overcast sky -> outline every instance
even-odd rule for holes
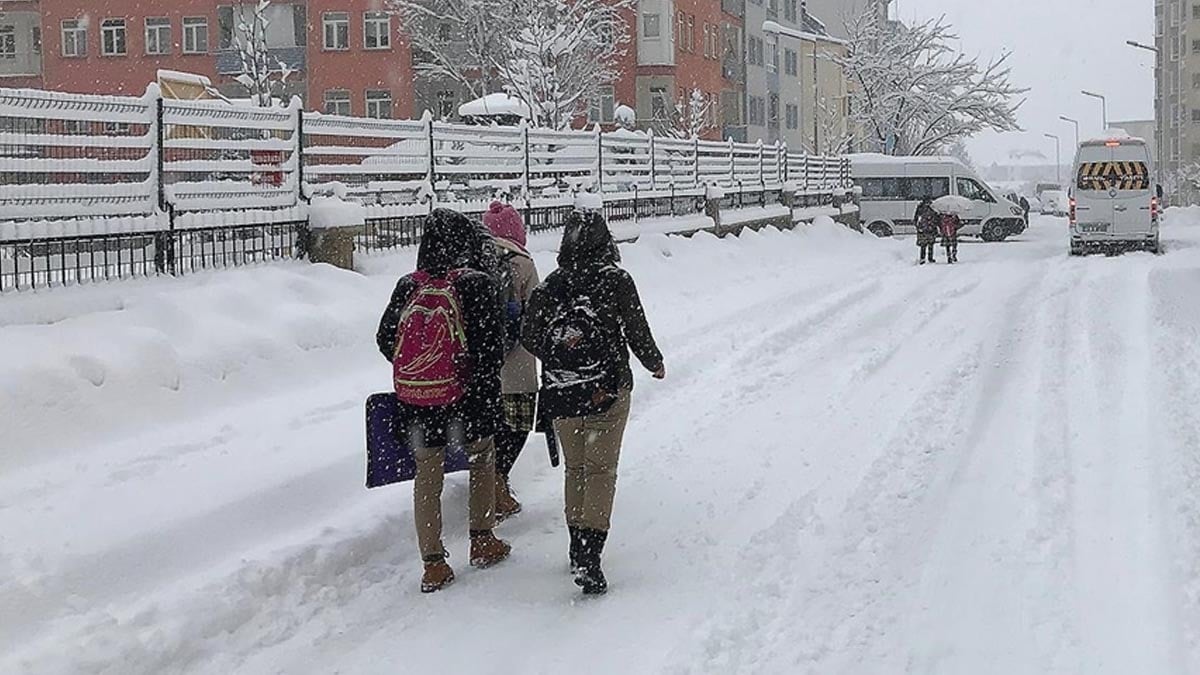
[[[974,161],[981,166],[1005,160],[1011,151],[1031,150],[1045,152],[1053,163],[1054,143],[1042,134],[1056,133],[1063,138],[1063,155],[1069,163],[1075,134],[1072,125],[1058,120],[1059,114],[1080,119],[1083,137],[1102,131],[1100,101],[1081,96],[1081,88],[1107,95],[1109,120],[1153,119],[1153,54],[1125,46],[1126,39],[1153,44],[1154,16],[1153,0],[893,0],[896,16],[905,22],[944,15],[960,35],[963,51],[989,58],[1011,50],[1014,82],[1030,89],[1018,117],[1025,133],[1003,134],[986,133],[968,143]]]

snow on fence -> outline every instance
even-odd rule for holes
[[[168,273],[290,256],[304,239],[295,231],[307,221],[307,201],[317,195],[335,195],[367,205],[369,226],[361,239],[368,249],[409,244],[419,235],[419,219],[436,205],[480,214],[494,198],[506,199],[525,211],[531,229],[555,228],[581,191],[601,193],[607,215],[613,220],[696,213],[712,187],[731,205],[777,201],[785,190],[807,204],[827,200],[849,185],[849,162],[843,157],[817,157],[789,151],[786,146],[664,138],[646,132],[583,130],[558,131],[525,127],[473,126],[421,120],[380,120],[302,112],[298,100],[284,108],[258,108],[217,101],[165,100],[154,84],[140,97],[98,96],[0,88],[0,291],[94,279]]]

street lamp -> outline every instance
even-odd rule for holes
[[[1061,188],[1061,144],[1059,136],[1045,132],[1044,136],[1055,141],[1056,149],[1056,181]]]
[[[1156,101],[1156,137],[1155,141],[1157,158],[1156,167],[1160,183],[1162,179],[1164,157],[1166,145],[1165,132],[1167,127],[1165,106]],[[1155,57],[1155,66],[1156,72],[1160,66],[1159,59],[1161,53],[1158,48],[1132,40],[1127,40],[1126,44],[1131,47],[1153,53]]]
[[[1086,96],[1099,99],[1101,101],[1102,109],[1102,119],[1105,134],[1108,130],[1108,124],[1106,100],[1105,96],[1084,90],[1080,92]]]
[[[1075,144],[1077,148],[1080,140],[1080,124],[1078,120],[1065,116],[1060,115],[1059,119],[1066,122],[1070,123],[1074,125],[1075,133]]]

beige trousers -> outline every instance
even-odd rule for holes
[[[445,552],[442,540],[442,506],[441,499],[444,482],[445,447],[440,447],[414,449],[417,468],[414,484],[414,510],[419,549],[424,560],[440,557]],[[492,530],[495,524],[495,449],[492,436],[467,446],[467,451],[470,462],[469,493],[469,518],[471,530]]]
[[[568,526],[608,531],[615,494],[618,461],[624,433],[630,412],[631,392],[624,389],[610,409],[603,414],[557,420],[553,426],[565,459],[565,514]]]

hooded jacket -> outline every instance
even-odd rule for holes
[[[542,360],[546,370],[555,366],[550,324],[558,314],[580,296],[589,296],[609,342],[605,351],[611,355],[617,389],[632,390],[633,378],[629,363],[630,349],[648,371],[656,371],[663,366],[663,357],[653,337],[634,281],[628,272],[619,267],[620,254],[604,219],[599,213],[575,211],[568,217],[558,258],[559,268],[534,290],[529,302],[521,342],[532,354]],[[542,417],[552,419],[563,417],[564,411],[544,410]],[[543,394],[548,383],[543,380]]]
[[[424,407],[399,404],[404,421],[397,425],[397,432],[406,433],[412,428],[419,428],[423,434],[420,444],[424,447],[444,446],[461,434],[461,442],[472,443],[494,434],[502,418],[500,398],[500,371],[504,356],[502,319],[497,302],[498,289],[492,278],[477,268],[481,263],[480,227],[461,214],[447,209],[436,209],[426,220],[417,258],[417,269],[443,279],[450,271],[467,269],[455,279],[454,286],[462,306],[468,349],[472,363],[466,395],[452,406]],[[411,274],[400,278],[381,318],[376,337],[379,350],[389,362],[393,360],[400,317],[418,287]],[[486,248],[492,249],[489,236]]]

